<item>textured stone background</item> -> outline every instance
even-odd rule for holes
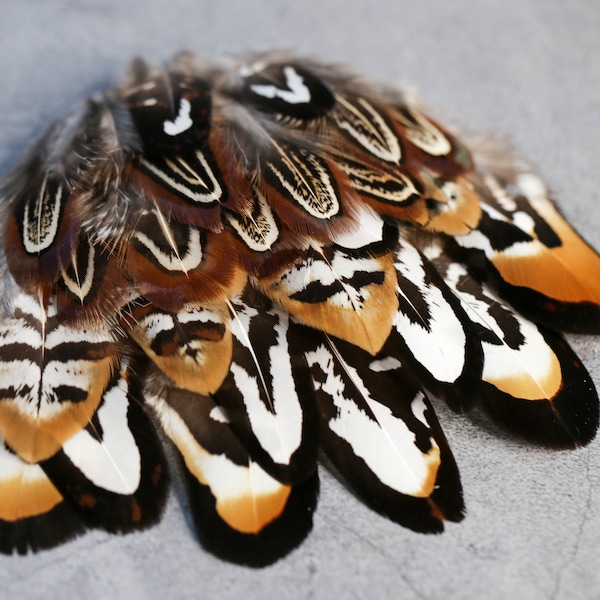
[[[600,247],[600,4],[595,0],[458,0],[355,2],[344,0],[261,1],[157,0],[148,1],[0,0],[0,171],[4,172],[42,129],[81,98],[116,82],[132,55],[140,54],[158,62],[185,48],[211,57],[248,51],[285,48],[331,61],[349,63],[359,72],[381,82],[410,82],[438,115],[471,131],[498,131],[512,139],[520,152],[535,162],[555,192],[563,211],[596,247]],[[96,531],[53,551],[23,558],[0,556],[0,596],[8,598],[232,598],[442,598],[446,600],[472,598],[600,598],[600,441],[578,451],[555,453],[521,444],[487,427],[477,418],[458,417],[439,405],[438,413],[460,466],[469,515],[461,525],[450,524],[442,536],[422,536],[403,529],[368,510],[326,469],[322,469],[322,491],[312,534],[300,549],[270,568],[254,571],[220,562],[197,547],[181,490],[173,493],[162,523],[149,531],[120,538]],[[599,385],[598,338],[570,338]]]

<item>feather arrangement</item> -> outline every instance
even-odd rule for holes
[[[137,60],[119,87],[84,103],[49,130],[1,182],[4,244],[0,266],[3,291],[0,325],[0,551],[24,553],[54,546],[92,527],[123,533],[155,524],[165,503],[169,475],[161,444],[172,443],[180,455],[198,536],[204,547],[227,560],[255,566],[270,564],[297,546],[310,530],[318,493],[317,459],[321,448],[354,491],[374,509],[415,532],[441,532],[445,521],[461,521],[464,509],[459,472],[431,402],[442,400],[458,412],[478,407],[514,435],[555,448],[588,444],[598,429],[598,398],[589,374],[559,332],[600,333],[600,258],[560,216],[541,180],[522,162],[487,145],[467,145],[397,91],[370,87],[345,71],[280,55],[262,55],[227,68],[202,65],[185,53],[162,70]]]

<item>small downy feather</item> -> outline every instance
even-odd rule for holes
[[[258,55],[229,65],[206,65],[183,53],[162,69],[137,60],[120,86],[84,103],[54,125],[0,183],[4,243],[0,260],[3,300],[0,309],[0,551],[24,553],[50,548],[95,527],[120,534],[148,527],[159,520],[167,492],[168,467],[161,443],[173,444],[179,455],[197,537],[208,550],[226,560],[255,567],[269,565],[297,547],[310,532],[318,495],[318,455],[321,448],[352,489],[373,509],[415,532],[440,532],[466,515],[458,467],[433,409],[439,399],[461,413],[478,406],[509,433],[552,448],[589,444],[598,429],[599,403],[591,378],[560,332],[600,332],[600,256],[564,221],[538,176],[509,153],[463,140],[397,90],[372,87],[343,70],[279,54]]]

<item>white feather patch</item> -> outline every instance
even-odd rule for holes
[[[186,248],[186,254],[181,256],[173,251],[166,253],[149,237],[145,234],[139,231],[135,233],[135,238],[148,249],[159,264],[167,271],[180,271],[187,272],[194,269],[201,263],[203,256],[200,233],[196,228],[188,227],[188,240]],[[167,238],[172,243],[172,235]]]
[[[382,483],[400,493],[417,497],[428,497],[432,491],[430,484],[434,479],[431,475],[432,469],[436,471],[440,463],[439,447],[433,438],[429,438],[432,445],[427,453],[422,453],[415,444],[415,435],[401,419],[394,417],[389,408],[373,399],[354,368],[344,363],[344,368],[375,417],[374,421],[352,400],[347,397],[342,379],[334,374],[333,368],[334,358],[328,349],[322,345],[315,351],[306,354],[310,366],[318,365],[326,372],[326,381],[317,384],[333,401],[338,411],[337,417],[330,420],[328,424],[332,432],[349,444],[355,455],[363,459],[367,465]],[[413,401],[413,413],[421,412],[422,394],[419,393]]]
[[[92,287],[94,281],[95,267],[95,250],[93,245],[89,243],[88,250],[87,268],[83,279],[79,279],[80,271],[78,268],[76,256],[73,257],[73,265],[78,276],[77,281],[70,277],[65,269],[61,265],[61,272],[64,283],[68,290],[82,301],[89,293]]]
[[[249,461],[249,466],[241,466],[233,462],[225,454],[211,454],[194,437],[180,415],[163,400],[157,397],[149,396],[146,401],[157,410],[166,433],[175,443],[183,456],[188,468],[201,483],[209,486],[217,502],[217,506],[249,496],[268,496],[275,493],[281,489],[282,485],[266,473],[255,463]]]
[[[559,367],[558,359],[543,337],[536,325],[509,309],[523,339],[522,343],[517,349],[504,344],[492,344],[482,340],[482,348],[484,355],[484,363],[482,379],[496,385],[501,381],[518,379],[535,382],[548,382],[548,374]],[[447,271],[446,278],[449,285],[456,290],[470,319],[475,323],[479,323],[497,335],[500,340],[504,339],[505,334],[489,311],[488,303],[462,290],[457,289],[459,278],[469,275],[463,265],[454,263]],[[538,386],[539,396],[528,397],[531,399],[551,397],[559,390],[546,388],[543,383]],[[488,299],[504,306],[491,290],[482,287],[482,292]]]
[[[171,136],[175,136],[180,134],[191,128],[193,126],[193,122],[190,116],[191,108],[190,102],[183,97],[180,102],[179,111],[176,117],[173,121],[165,120],[163,124],[163,129],[166,134]]]
[[[309,88],[304,83],[304,79],[300,76],[292,66],[286,66],[283,70],[286,80],[287,89],[281,89],[274,85],[265,85],[255,84],[250,86],[251,90],[258,95],[271,99],[278,98],[290,104],[308,103],[311,99]]]
[[[383,230],[384,222],[381,216],[369,207],[360,203],[356,203],[357,213],[357,227],[351,231],[338,233],[332,237],[332,241],[343,248],[352,249],[358,249],[373,243],[380,242],[383,238]]]
[[[120,379],[119,384],[110,389],[104,396],[104,401],[97,414],[102,431],[102,442],[94,437],[86,430],[82,430],[64,444],[63,449],[68,458],[78,467],[87,478],[97,486],[118,494],[126,495],[132,494],[138,489],[141,479],[141,458],[139,449],[129,427],[127,415],[129,402],[127,396],[126,384]]]
[[[268,398],[270,410],[260,397],[260,389],[267,393],[267,388],[262,380],[258,380],[241,366],[232,361],[230,369],[238,389],[244,391],[243,397],[252,431],[261,445],[277,464],[287,464],[294,453],[301,445],[302,435],[303,414],[295,387],[286,336],[288,321],[288,314],[282,311],[268,311],[278,317],[280,323],[275,326],[277,341],[269,350],[269,357],[271,365],[272,389],[272,396]],[[248,334],[252,317],[258,314],[255,309],[234,301],[236,318],[231,321],[231,333],[255,356]]]
[[[394,318],[393,325],[403,337],[413,355],[438,381],[452,383],[462,374],[464,368],[466,337],[462,324],[438,288],[426,282],[426,274],[418,251],[410,245],[402,242],[396,261],[396,268],[405,277],[418,287],[429,311],[427,322],[422,324],[416,323],[399,311]],[[400,286],[397,294],[406,297]]]

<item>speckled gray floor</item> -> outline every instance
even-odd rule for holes
[[[347,63],[376,81],[413,83],[438,115],[471,130],[493,130],[510,136],[521,153],[535,161],[555,192],[565,213],[596,247],[600,245],[600,2],[591,0],[511,0],[355,1],[341,0],[264,1],[154,0],[148,1],[0,0],[0,172],[7,169],[41,129],[82,97],[117,81],[131,56],[139,53],[159,62],[183,47],[210,56],[283,47],[330,61]],[[600,440],[581,450],[556,453],[524,445],[472,420],[435,406],[461,469],[468,511],[464,523],[449,526],[442,536],[422,536],[403,529],[364,508],[329,471],[322,469],[322,491],[312,534],[300,549],[270,568],[254,571],[222,563],[198,548],[181,494],[173,493],[161,524],[146,532],[119,538],[95,531],[63,547],[30,557],[0,557],[0,598],[76,598],[320,598],[567,599],[600,598]],[[574,345],[600,386],[599,338],[572,337]]]

